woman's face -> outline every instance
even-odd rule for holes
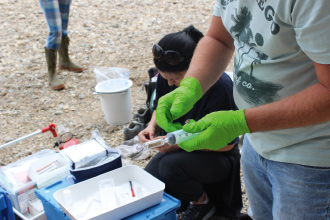
[[[183,79],[186,72],[187,71],[183,71],[175,73],[167,73],[159,71],[159,72],[163,78],[167,80],[168,81],[168,85],[171,86],[176,85],[178,88],[182,79]]]

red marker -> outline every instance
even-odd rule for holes
[[[132,194],[133,197],[135,197],[135,195],[134,190],[132,185],[132,181],[129,181]]]

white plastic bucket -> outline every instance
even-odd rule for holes
[[[126,79],[109,79],[98,83],[95,87],[95,94],[98,94],[100,97],[102,108],[104,112],[107,123],[113,125],[122,125],[127,123],[131,121],[132,119],[131,93],[131,87],[134,83],[130,80]]]

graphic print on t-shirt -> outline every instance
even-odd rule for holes
[[[237,8],[231,16],[231,19],[234,23],[229,30],[238,44],[238,46],[235,51],[235,58],[234,67],[235,71],[234,78],[234,82],[238,92],[245,101],[253,106],[257,106],[275,101],[279,98],[278,91],[282,89],[282,85],[262,80],[257,78],[253,75],[254,67],[261,64],[263,60],[267,60],[269,56],[256,48],[257,47],[262,48],[264,41],[262,34],[258,33],[254,34],[250,27],[250,24],[252,20],[252,15],[247,7],[242,7],[237,14]],[[243,60],[246,66],[247,60],[250,60],[250,66],[249,70],[245,69],[241,71],[241,67]],[[279,26],[276,26],[272,33],[276,35],[279,31]],[[227,5],[226,1],[220,1],[225,8]],[[244,60],[245,57],[250,58]]]

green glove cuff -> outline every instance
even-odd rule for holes
[[[196,78],[190,77],[188,77],[181,80],[180,84],[180,88],[181,86],[191,88],[191,91],[195,91],[195,93],[193,97],[194,101],[192,102],[196,103],[203,95],[203,93],[202,88],[200,83]]]

